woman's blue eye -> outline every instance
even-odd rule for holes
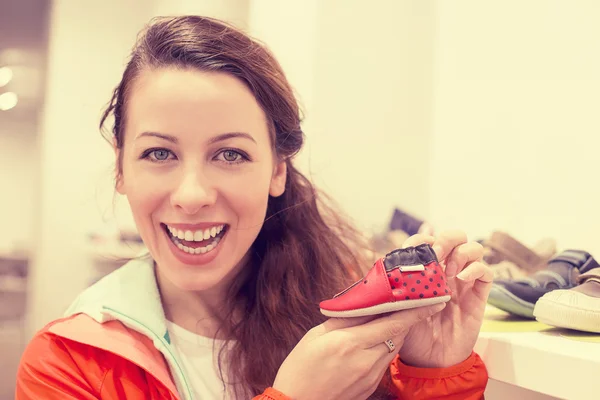
[[[154,150],[151,154],[153,155],[156,160],[163,161],[167,159],[168,159],[169,154],[168,150]]]
[[[223,152],[223,158],[228,162],[236,162],[241,156],[240,154],[236,152],[231,150],[228,150]]]
[[[174,157],[173,153],[169,150],[161,148],[156,149],[150,149],[145,152],[142,156],[142,158],[147,159],[152,162],[165,162]]]
[[[217,161],[223,162],[227,164],[237,164],[249,161],[249,157],[240,151],[231,149],[226,149],[219,152],[216,158]]]

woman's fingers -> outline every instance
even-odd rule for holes
[[[446,269],[446,274],[450,277],[455,276],[461,268],[469,262],[479,260],[483,255],[483,248],[478,242],[468,242],[468,238],[463,231],[455,230],[449,230],[443,232],[437,237],[420,234],[413,235],[404,243],[403,248],[420,245],[424,243],[431,244],[440,262],[445,261]]]
[[[445,272],[448,277],[454,277],[470,263],[482,260],[484,250],[482,245],[476,242],[469,242],[467,243],[461,244],[454,248],[446,259],[446,268]]]
[[[432,245],[435,241],[435,237],[423,234],[416,234],[412,236],[411,236],[403,243],[402,248],[405,248],[417,246],[426,243]]]
[[[490,267],[481,262],[472,262],[457,275],[456,278],[466,282],[474,281],[478,280],[487,283],[491,283],[493,280],[493,272]]]
[[[320,325],[317,326],[312,329],[313,333],[320,335],[333,331],[360,325],[367,323],[377,318],[377,316],[366,316],[364,317],[340,318],[330,318]]]
[[[413,325],[439,312],[447,305],[444,303],[430,306],[399,311],[386,315],[364,324],[347,328],[340,330],[346,333],[350,333],[365,349],[377,346],[382,350],[387,350],[387,346],[383,345],[387,339],[403,338]]]
[[[468,241],[467,236],[463,231],[457,230],[449,230],[441,233],[436,239],[432,246],[440,262],[444,261],[455,248],[460,245],[464,244]]]
[[[487,299],[488,296],[491,289],[494,275],[492,269],[482,262],[473,262],[461,271],[456,277],[456,278],[468,283],[469,282],[473,282],[473,290],[481,299]]]

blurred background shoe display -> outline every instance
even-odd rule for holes
[[[92,233],[88,235],[89,241],[89,253],[94,266],[94,270],[89,283],[90,285],[96,282],[100,279],[132,259],[140,256],[146,249],[138,233],[134,231],[112,230],[105,230]]]
[[[577,250],[565,250],[549,261],[546,268],[538,271],[529,277],[514,280],[506,279],[495,280],[488,299],[488,303],[500,309],[522,317],[534,319],[534,308],[538,300],[546,294],[558,289],[571,289],[577,285],[579,276],[588,272],[595,268],[600,267],[593,257],[588,252]]]
[[[405,211],[399,208],[395,208],[392,213],[389,223],[383,231],[372,234],[370,240],[370,246],[374,253],[371,258],[373,261],[384,256],[389,252],[402,247],[403,243],[411,236],[417,234],[434,235],[435,231],[432,225]]]
[[[600,268],[588,269],[588,270],[577,277],[577,285],[569,289],[558,289],[547,293],[536,302],[533,314],[537,320],[543,323],[557,327],[565,328],[587,332],[600,333]]]
[[[434,235],[434,230],[432,226],[426,222],[398,208],[395,208],[389,226],[388,232],[402,231],[409,236],[417,234]]]
[[[557,248],[556,241],[551,238],[546,238],[539,240],[531,249],[510,235],[504,232],[499,231],[495,231],[486,239],[481,242],[485,249],[484,260],[493,270],[495,279],[514,279],[523,278],[545,268],[549,260],[556,254]]]

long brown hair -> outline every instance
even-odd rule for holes
[[[100,123],[101,130],[111,114],[115,120],[108,139],[122,149],[127,98],[132,83],[143,69],[167,67],[188,68],[229,73],[244,82],[252,92],[267,116],[273,148],[277,157],[287,163],[287,180],[284,195],[269,199],[266,220],[252,248],[252,260],[247,267],[249,273],[244,273],[230,288],[235,307],[242,306],[243,319],[235,320],[233,307],[224,319],[221,327],[233,340],[231,349],[220,353],[229,355],[226,377],[243,387],[246,394],[257,395],[272,384],[283,361],[306,332],[326,319],[319,311],[318,303],[340,291],[363,273],[363,269],[369,266],[362,252],[366,247],[362,237],[350,224],[294,165],[292,161],[303,145],[304,135],[301,129],[301,112],[292,90],[278,62],[266,47],[239,30],[218,20],[196,16],[155,18],[138,38],[120,83],[116,88]],[[121,172],[121,159],[117,166]]]

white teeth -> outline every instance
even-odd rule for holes
[[[185,231],[174,228],[167,225],[168,230],[171,233],[173,242],[183,251],[193,254],[202,254],[213,250],[219,242],[221,238],[217,237],[224,229],[226,225],[215,226],[202,230],[193,231],[187,230]],[[178,240],[193,241],[198,242],[210,239],[215,238],[210,245],[197,248],[192,248],[181,244]]]
[[[167,225],[167,228],[171,235],[177,238],[188,241],[200,241],[209,239],[221,233],[224,229],[225,225],[214,226],[210,228],[203,230],[192,231],[188,230],[179,230],[175,228],[171,227]]]
[[[181,250],[189,254],[203,254],[211,251],[216,248],[218,244],[222,239],[219,237],[214,238],[209,245],[201,247],[195,248],[183,245],[177,237],[170,238],[176,246]],[[180,231],[175,231],[179,234]],[[187,231],[186,234],[187,236]]]

